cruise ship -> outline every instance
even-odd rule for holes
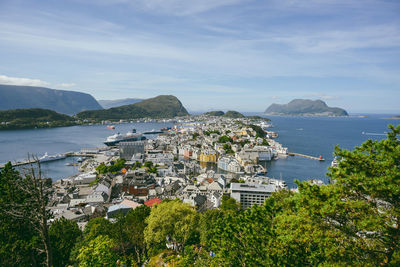
[[[146,140],[146,137],[142,135],[144,134],[138,133],[137,134],[135,129],[133,129],[133,130],[124,135],[122,135],[119,133],[113,135],[108,137],[104,143],[104,144],[108,146],[116,146],[119,142],[124,141],[139,141]]]
[[[43,156],[39,158],[39,160],[41,163],[44,162],[53,161],[62,159],[66,158],[66,155],[64,154],[51,155],[49,156],[47,152],[43,155]]]

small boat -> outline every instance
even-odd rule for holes
[[[110,129],[115,129],[115,126],[108,126],[105,128]]]

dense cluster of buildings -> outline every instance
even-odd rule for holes
[[[272,193],[287,186],[284,182],[266,177],[266,170],[264,162],[272,160],[281,155],[287,154],[287,150],[274,140],[275,133],[260,134],[260,130],[267,130],[263,120],[235,119],[216,117],[199,118],[195,121],[181,124],[169,132],[159,134],[156,138],[138,141],[120,142],[117,146],[106,149],[83,150],[86,157],[80,167],[82,174],[57,181],[53,185],[53,194],[49,209],[53,211],[55,218],[62,217],[78,221],[83,225],[91,218],[97,216],[105,216],[111,219],[119,212],[124,213],[141,205],[153,206],[165,199],[179,199],[194,206],[200,211],[217,208],[221,205],[222,195],[229,195],[238,201],[244,209],[254,204],[261,204]],[[121,159],[126,161],[123,169],[113,173],[100,174],[96,169],[102,163],[109,166]]]

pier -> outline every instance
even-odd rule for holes
[[[68,152],[64,154],[67,157],[94,157],[95,155],[94,153],[76,152]],[[13,167],[27,165],[31,164],[35,164],[35,163],[40,160],[36,159],[32,159],[28,160],[29,159],[21,161],[13,162],[11,162],[11,163]],[[0,164],[0,169],[4,168],[5,164]]]
[[[321,161],[325,161],[325,159],[321,157],[316,157],[303,154],[291,152],[289,152],[288,155],[293,156],[298,156],[307,158],[316,160]]]

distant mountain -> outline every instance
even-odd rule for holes
[[[77,114],[78,117],[83,119],[104,120],[132,119],[143,118],[147,117],[152,118],[172,118],[178,116],[185,116],[190,114],[187,111],[183,106],[179,99],[174,96],[170,95],[161,95],[156,97],[144,100],[140,102],[133,104],[102,110],[85,111]]]
[[[225,113],[222,111],[209,111],[211,112],[207,112],[202,115],[213,116],[223,116]]]
[[[35,128],[46,128],[66,126],[76,125],[75,119],[67,115],[58,113],[54,111],[46,109],[18,109],[12,110],[0,111],[0,130],[18,129]]]
[[[348,116],[348,113],[344,109],[335,107],[329,107],[324,101],[320,100],[296,99],[286,104],[273,104],[268,107],[265,111],[266,114],[273,115],[284,115],[305,116]]]
[[[7,85],[0,85],[0,110],[35,108],[49,109],[60,113],[72,115],[85,110],[103,109],[94,98],[89,94],[78,92],[52,89],[40,87]]]
[[[143,99],[131,98],[126,98],[126,99],[108,100],[97,100],[100,105],[105,109],[127,105],[134,104],[143,101]]]
[[[246,117],[242,114],[236,111],[228,111],[222,116],[230,118],[243,118]]]

